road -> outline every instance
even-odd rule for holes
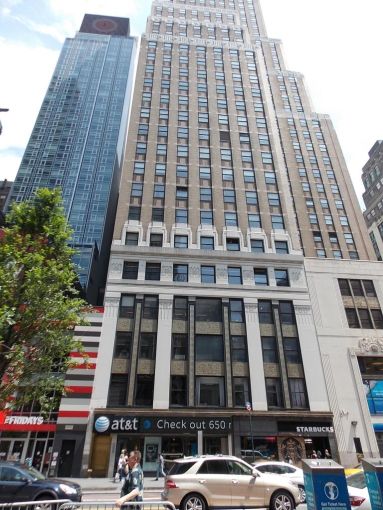
[[[89,491],[83,493],[82,502],[93,501],[114,502],[119,496],[119,492],[106,491],[102,493],[97,491],[98,492],[92,493]],[[157,490],[153,491],[147,489],[144,494],[144,499],[145,501],[149,499],[153,500],[157,500],[157,501],[161,499],[160,495],[161,491]]]

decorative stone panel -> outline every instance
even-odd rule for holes
[[[171,363],[171,375],[187,375],[187,362],[183,361],[173,360]]]
[[[225,368],[224,363],[218,362],[196,362],[195,373],[196,376],[225,376]]]
[[[137,374],[154,374],[155,362],[154,360],[140,359],[139,358],[137,365]]]
[[[280,377],[280,370],[278,364],[270,363],[264,363],[264,369],[265,377]]]
[[[129,366],[129,361],[131,360],[124,358],[114,358],[112,364],[112,373],[117,374],[123,374],[128,372]]]
[[[249,368],[248,363],[240,362],[233,362],[232,365],[232,373],[233,377],[248,377],[249,375]]]

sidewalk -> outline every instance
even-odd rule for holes
[[[83,493],[94,492],[105,492],[119,494],[121,488],[122,482],[115,482],[109,478],[70,478],[66,477],[67,480],[74,482],[79,484],[82,488]],[[159,493],[163,490],[164,484],[164,478],[160,478],[157,482],[152,476],[146,476],[144,479],[144,487],[145,491],[151,490]]]

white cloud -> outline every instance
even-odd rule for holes
[[[7,107],[10,111],[1,115],[3,127],[3,133],[0,138],[0,176],[12,180],[16,175],[21,158],[4,156],[4,150],[15,147],[25,147],[28,141],[44,95],[48,85],[59,53],[43,48],[30,48],[21,44],[15,44],[5,41],[0,41],[0,49],[2,68],[7,70],[7,76],[0,81],[0,89],[1,107]]]

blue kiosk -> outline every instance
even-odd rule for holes
[[[307,510],[351,510],[345,475],[343,467],[332,460],[324,459],[302,459],[302,466],[304,473],[304,480],[306,495]]]
[[[382,494],[383,486],[383,459],[379,458],[372,458],[366,459],[362,458],[362,464],[364,471],[365,478],[370,498],[371,508],[373,510],[383,510],[383,498]]]

